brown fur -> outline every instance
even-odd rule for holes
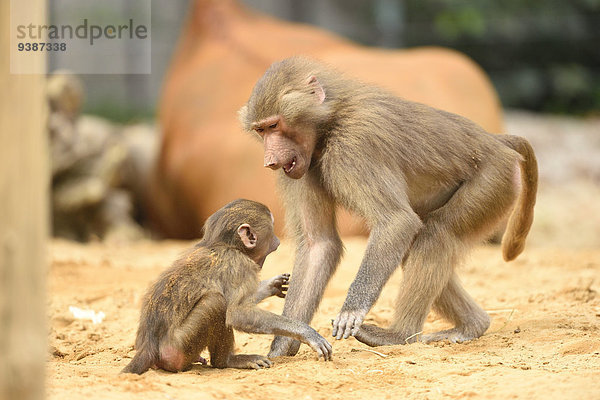
[[[136,342],[137,353],[130,363],[122,372],[141,374],[152,366],[175,372],[189,369],[192,363],[198,361],[201,351],[208,347],[211,365],[218,368],[255,368],[268,367],[272,364],[267,358],[257,355],[234,355],[233,328],[247,332],[286,335],[308,344],[321,356],[327,360],[331,358],[331,345],[308,325],[257,308],[256,304],[268,296],[275,295],[283,297],[289,275],[285,274],[259,283],[258,275],[266,256],[277,248],[279,241],[273,231],[272,215],[266,206],[249,200],[235,200],[219,210],[206,221],[204,238],[193,248],[186,253],[151,286],[144,300]]]
[[[310,59],[294,57],[272,65],[255,86],[248,102],[239,112],[244,129],[257,131],[264,141],[265,167],[284,170],[279,175],[279,186],[286,205],[287,222],[298,243],[297,257],[283,315],[306,322],[310,321],[342,254],[342,246],[335,224],[335,206],[340,205],[365,218],[371,229],[368,246],[358,273],[350,288],[345,302],[333,325],[333,335],[340,339],[352,335],[371,346],[415,341],[431,307],[456,325],[454,329],[422,337],[427,340],[463,341],[478,337],[489,327],[489,317],[462,288],[454,271],[468,247],[492,233],[514,207],[503,243],[505,259],[513,259],[521,252],[533,217],[537,177],[535,156],[529,144],[523,138],[491,135],[474,123],[460,116],[399,98],[379,88],[346,78],[336,71]],[[363,318],[373,305],[391,274],[401,263],[404,270],[404,280],[399,294],[395,316],[389,330],[362,324]],[[270,355],[295,354],[298,344],[287,338],[277,337],[272,345]]]

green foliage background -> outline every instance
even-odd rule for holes
[[[454,48],[467,54],[479,63],[491,76],[505,106],[561,113],[600,114],[600,0],[480,0],[476,1],[458,0],[404,0],[406,24],[402,33],[406,46],[440,45]]]

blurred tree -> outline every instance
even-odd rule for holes
[[[8,1],[0,1],[0,25],[6,28],[0,31],[0,50],[4,56],[0,60],[0,186],[1,190],[0,203],[0,400],[44,400],[45,361],[49,355],[47,346],[46,277],[48,270],[48,189],[49,171],[47,144],[44,126],[47,117],[44,76],[33,74],[11,74],[12,36],[9,29],[12,17],[22,21],[21,16],[27,16],[32,23],[44,23],[46,19],[46,5],[44,0],[31,0],[17,5]],[[45,57],[31,56],[27,61],[34,67],[31,71],[43,71],[45,67]]]
[[[583,113],[600,111],[600,51],[598,45],[600,38],[600,0],[580,0],[567,2],[558,0],[533,0],[525,2],[518,0],[481,0],[477,2],[462,0],[404,0],[407,12],[407,25],[405,43],[410,46],[439,45],[451,47],[466,53],[483,66],[490,75],[505,105],[511,107],[519,107],[542,111]]]

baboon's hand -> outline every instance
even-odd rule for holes
[[[350,336],[354,336],[358,332],[366,314],[366,312],[358,310],[351,310],[349,311],[342,311],[338,314],[336,318],[332,323],[333,326],[332,331],[332,336],[339,340],[343,338],[346,339]]]
[[[266,282],[270,297],[274,295],[281,298],[284,298],[288,290],[290,274],[289,273],[285,273],[276,276],[270,279]]]
[[[307,344],[318,354],[318,358],[322,358],[326,361],[332,361],[332,347],[330,343],[323,337],[318,333],[311,328],[311,332],[305,337]]]

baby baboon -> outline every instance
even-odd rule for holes
[[[297,254],[283,315],[309,323],[340,260],[343,247],[336,228],[335,207],[341,205],[365,218],[371,229],[368,245],[357,275],[333,326],[333,335],[338,339],[354,336],[368,345],[403,344],[417,339],[431,307],[455,325],[452,329],[420,337],[426,341],[437,340],[464,341],[481,336],[489,326],[489,317],[462,288],[454,269],[467,248],[488,235],[510,214],[502,245],[505,260],[510,261],[521,253],[532,221],[537,187],[537,164],[532,148],[526,140],[515,136],[493,135],[463,117],[399,98],[383,90],[348,78],[321,63],[298,56],[273,64],[257,82],[247,103],[239,112],[245,130],[257,132],[264,144],[264,166],[275,170],[280,169],[278,184],[286,207],[287,223],[298,244]],[[404,274],[394,319],[388,329],[362,323],[390,276],[399,265],[403,265]],[[300,343],[285,337],[275,337],[269,356],[294,355]]]
[[[205,222],[203,239],[173,264],[150,288],[144,299],[136,341],[137,354],[122,372],[141,374],[152,367],[174,372],[190,369],[192,363],[199,361],[201,351],[208,347],[211,365],[218,368],[268,368],[272,364],[267,358],[259,355],[234,355],[234,339],[233,328],[246,332],[288,336],[307,344],[325,360],[331,360],[332,346],[313,329],[306,324],[259,309],[256,304],[267,297],[274,295],[284,298],[289,275],[284,274],[259,283],[258,275],[267,255],[278,247],[279,241],[273,230],[274,219],[268,208],[262,204],[247,200],[236,200],[217,211]]]

